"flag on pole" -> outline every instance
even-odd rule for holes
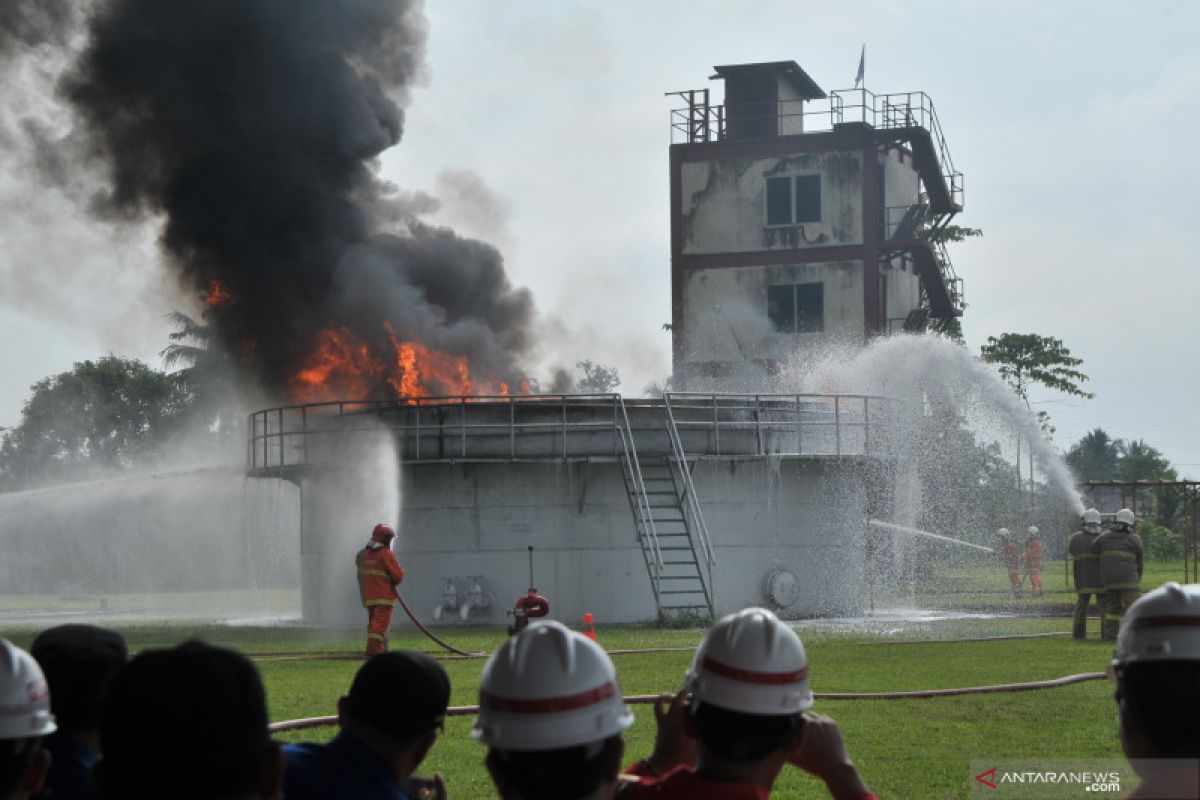
[[[860,53],[860,59],[854,85],[854,88],[859,88],[864,81],[865,63],[865,42]]]

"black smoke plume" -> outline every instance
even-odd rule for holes
[[[331,326],[351,328],[383,360],[389,359],[388,322],[399,337],[468,358],[472,374],[517,384],[522,376],[519,361],[529,344],[534,305],[528,291],[510,285],[499,253],[490,246],[420,222],[415,216],[431,207],[431,198],[403,193],[377,176],[375,157],[401,140],[407,92],[421,74],[426,25],[419,2],[412,0],[115,0],[96,3],[87,25],[87,43],[59,86],[80,120],[86,152],[108,172],[108,186],[89,206],[100,217],[119,220],[163,216],[162,246],[187,287],[204,294],[218,281],[224,293],[207,315],[220,345],[277,394],[286,397],[290,378],[305,365],[318,332]],[[383,382],[372,389],[381,396],[389,391]]]

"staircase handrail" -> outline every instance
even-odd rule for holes
[[[674,455],[683,476],[684,490],[692,517],[696,523],[697,537],[701,544],[709,574],[708,583],[711,587],[713,571],[715,567],[715,556],[700,505],[697,499],[691,473],[687,465],[686,456],[673,414],[670,397],[672,393],[666,392],[664,396],[664,403],[667,413],[667,422],[668,434]]]
[[[655,566],[655,596],[659,593],[661,573],[663,568],[663,561],[652,514],[649,507],[647,493],[623,396],[619,394],[612,394],[613,399],[621,414],[618,429],[626,462],[629,466],[638,503],[639,514],[650,539]]]

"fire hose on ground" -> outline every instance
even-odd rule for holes
[[[250,652],[244,653],[247,657],[259,662],[318,660],[345,660],[360,661],[365,659],[364,653],[357,651],[293,652]],[[696,647],[658,647],[656,648],[628,648],[606,649],[607,654],[611,656],[617,655],[680,652],[694,653]],[[427,652],[434,659],[451,661],[486,658],[490,654],[486,652],[464,653],[458,651],[453,653]]]
[[[861,646],[956,644],[1059,637],[1067,636],[1067,632],[1045,632],[1041,633],[999,635],[991,636],[936,639],[912,639],[856,642]],[[245,652],[247,657],[259,662],[317,660],[339,660],[362,661],[365,655],[357,651],[295,652],[264,652]],[[619,648],[605,650],[610,656],[636,654],[682,652],[694,652],[695,647],[655,647],[651,648]],[[467,652],[454,649],[448,654],[430,652],[430,656],[439,660],[460,660],[485,658],[490,654],[485,652]]]
[[[445,642],[434,634],[425,626],[421,623],[412,611],[398,590],[397,589],[396,595],[401,606],[410,619],[423,634],[440,646],[450,652],[460,656],[473,658],[487,655],[483,653],[473,653],[459,649]]]
[[[968,687],[911,691],[850,693],[846,692],[815,692],[814,698],[820,700],[900,700],[929,699],[969,695],[1019,692],[1055,688],[1090,681],[1107,679],[1106,674],[1101,672],[1075,674],[1047,680]],[[277,733],[321,727],[337,724],[338,716],[322,716],[276,722],[269,726],[271,733]],[[664,695],[657,694],[627,695],[624,702],[633,705],[652,704]],[[454,706],[447,709],[446,716],[468,716],[478,714],[478,705]]]

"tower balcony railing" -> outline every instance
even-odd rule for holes
[[[899,206],[889,206],[884,208],[882,237],[885,241],[890,240],[905,241],[915,239],[926,239],[938,216],[930,213],[928,201],[922,193],[910,204]]]
[[[707,89],[673,93],[683,97],[689,105],[670,111],[672,144],[714,142],[735,139],[763,138],[830,131],[834,126],[847,123],[864,123],[878,130],[902,130],[918,128],[927,132],[953,205],[962,208],[965,191],[963,174],[956,168],[932,100],[926,93],[921,91],[880,94],[862,88],[831,91],[824,99],[714,105],[709,103]]]

